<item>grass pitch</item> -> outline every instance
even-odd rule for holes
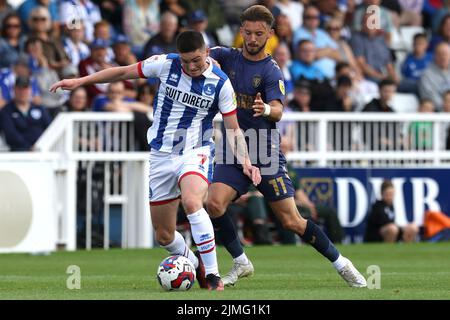
[[[358,269],[367,277],[367,268],[371,265],[378,265],[381,271],[381,289],[363,289],[349,288],[332,267],[329,262],[309,246],[267,246],[246,248],[246,253],[252,260],[255,267],[255,275],[251,278],[241,280],[235,287],[226,288],[224,292],[210,292],[199,289],[198,284],[186,292],[165,292],[160,288],[156,278],[157,265],[168,255],[165,250],[158,248],[146,250],[127,250],[113,249],[108,251],[100,250],[69,252],[57,252],[47,256],[34,256],[26,254],[14,254],[0,255],[0,299],[153,299],[164,300],[255,299],[260,300],[315,299],[450,299],[450,243],[421,243],[417,244],[385,244],[343,245],[338,247],[342,254],[350,258]],[[67,290],[66,283],[69,276],[66,272],[69,265],[78,265],[81,270],[81,290]],[[218,255],[221,275],[226,275],[233,261],[223,247],[218,247]]]

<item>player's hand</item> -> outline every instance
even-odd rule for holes
[[[259,168],[255,166],[249,165],[244,165],[243,168],[243,173],[251,179],[254,186],[257,186],[261,181],[261,176]]]
[[[261,97],[261,94],[258,92],[255,98],[252,108],[254,110],[254,114],[253,117],[258,117],[263,115],[265,110],[265,104]]]
[[[64,90],[73,90],[80,86],[81,84],[80,80],[79,78],[76,78],[72,79],[65,79],[55,83],[56,84],[53,84],[49,90],[51,92],[55,93],[58,88],[60,88]]]
[[[221,66],[219,62],[211,57],[210,55],[209,57],[210,59],[213,64],[219,68],[221,68]]]

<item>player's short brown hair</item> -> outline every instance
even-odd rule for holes
[[[381,187],[381,193],[384,193],[385,190],[391,188],[393,188],[394,187],[392,182],[389,180],[385,179],[382,184]]]
[[[269,9],[264,6],[260,5],[254,5],[244,10],[240,17],[241,24],[242,24],[246,21],[253,21],[251,22],[261,21],[265,22],[270,28],[272,28],[274,23],[274,17],[270,11]]]

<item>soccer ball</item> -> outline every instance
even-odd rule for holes
[[[193,285],[195,281],[196,277],[195,267],[191,261],[187,258],[183,256],[174,255],[166,258],[161,262],[158,268],[157,273],[157,277],[158,281],[163,289],[167,291],[185,291],[190,289]]]

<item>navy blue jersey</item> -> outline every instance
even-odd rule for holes
[[[251,61],[245,58],[240,50],[233,48],[216,47],[211,49],[210,56],[219,62],[223,71],[227,74],[235,90],[238,109],[237,115],[240,127],[247,133],[249,129],[255,129],[260,143],[257,143],[250,138],[247,138],[250,156],[253,162],[261,166],[267,165],[268,160],[272,155],[276,157],[282,156],[279,150],[279,136],[276,126],[276,122],[270,120],[264,117],[254,117],[254,112],[252,109],[256,95],[259,91],[264,102],[268,103],[273,100],[278,100],[283,103],[284,97],[284,81],[282,72],[276,62],[269,56],[262,60],[256,61]],[[263,156],[268,158],[262,159]]]

